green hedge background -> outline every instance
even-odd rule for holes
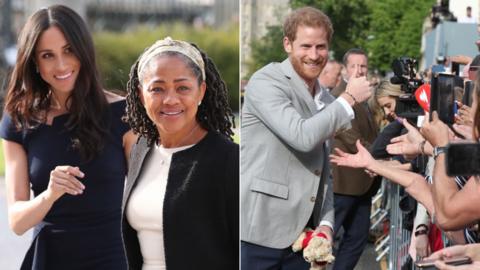
[[[238,111],[239,107],[239,28],[237,23],[221,29],[204,28],[200,29],[195,29],[190,25],[175,23],[176,24],[164,25],[154,29],[145,27],[141,27],[131,31],[121,33],[113,32],[98,32],[94,34],[94,41],[96,49],[98,65],[106,88],[110,90],[116,90],[125,91],[127,81],[131,66],[145,49],[157,40],[169,36],[175,39],[188,41],[196,44],[212,58],[227,85],[229,92],[229,101],[233,111]]]

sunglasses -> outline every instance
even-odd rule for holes
[[[469,69],[469,71],[477,71],[480,67],[480,66],[470,66]]]

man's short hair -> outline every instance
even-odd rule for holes
[[[343,57],[343,63],[345,66],[347,65],[348,57],[353,54],[359,55],[363,55],[367,58],[368,58],[365,51],[363,49],[357,48],[352,48],[345,53]]]
[[[467,6],[467,8],[466,9],[471,11],[472,7],[471,9],[471,6]]]
[[[302,7],[291,12],[286,19],[284,23],[283,28],[284,36],[288,38],[291,43],[296,39],[297,30],[299,26],[318,27],[324,28],[327,34],[327,40],[329,43],[333,34],[333,27],[331,22],[328,16],[321,11],[315,8],[309,7]]]

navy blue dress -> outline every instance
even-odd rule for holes
[[[121,236],[120,226],[122,197],[127,167],[122,140],[123,135],[129,130],[128,124],[121,121],[121,117],[124,113],[126,102],[122,100],[109,105],[110,133],[106,138],[104,150],[91,161],[87,163],[81,161],[79,153],[71,148],[71,137],[64,127],[69,117],[68,113],[54,118],[51,125],[42,124],[33,130],[16,132],[10,116],[5,113],[0,123],[0,136],[6,140],[16,142],[22,145],[27,153],[28,163],[28,173],[32,189],[35,196],[47,189],[50,173],[56,166],[65,165],[78,166],[85,175],[80,181],[86,186],[83,194],[75,196],[66,194],[56,201],[42,222],[34,228],[33,241],[25,257],[21,269],[49,270],[62,269],[88,269],[119,270],[126,269],[126,263]]]

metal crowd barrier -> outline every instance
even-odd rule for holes
[[[370,229],[373,230],[384,223],[389,221],[389,228],[388,232],[383,232],[376,244],[375,249],[378,255],[376,259],[377,262],[381,261],[384,257],[387,258],[387,266],[389,270],[399,270],[414,269],[408,254],[411,232],[404,228],[404,214],[399,207],[399,203],[403,192],[402,187],[389,181],[384,180],[377,194],[372,199],[372,204],[374,207],[380,203],[380,206],[373,210],[371,216],[372,224]]]

